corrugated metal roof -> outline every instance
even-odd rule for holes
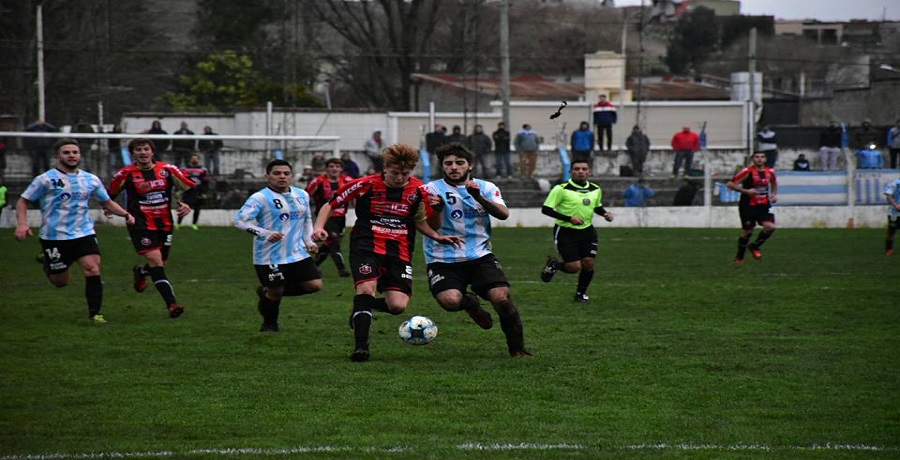
[[[521,76],[511,78],[510,84],[511,100],[569,100],[578,99],[584,96],[585,90],[583,82],[561,82],[551,78],[536,76]],[[687,79],[676,79],[670,81],[643,83],[640,90],[642,100],[730,100],[730,93],[727,89],[694,82]],[[458,75],[442,74],[427,74],[415,73],[410,76],[413,81],[428,83],[457,91],[478,91],[493,98],[500,93],[500,78],[470,77],[464,78]],[[637,99],[637,82],[629,80],[626,84],[627,89],[632,90]]]

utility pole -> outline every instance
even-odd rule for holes
[[[37,64],[37,78],[38,100],[38,119],[46,122],[45,97],[45,86],[44,65],[43,46],[44,48],[43,37],[42,12],[42,4],[38,3],[36,11],[36,30]]]
[[[752,156],[754,149],[753,149],[755,133],[756,112],[755,95],[756,52],[757,32],[755,27],[750,30],[748,49],[748,68],[749,72],[748,81],[749,85],[748,92],[749,105],[748,130],[748,156]]]
[[[502,104],[502,119],[508,130],[511,130],[510,119],[510,67],[509,44],[509,0],[502,0],[500,12],[500,42],[501,64],[501,82],[500,89]]]

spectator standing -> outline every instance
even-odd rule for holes
[[[895,125],[888,130],[886,144],[889,150],[890,168],[897,169],[900,164],[900,118],[895,123]]]
[[[425,238],[424,249],[431,293],[444,310],[453,312],[464,311],[483,329],[492,329],[493,320],[489,312],[482,307],[479,298],[489,301],[499,316],[501,328],[505,335],[508,352],[513,358],[532,355],[524,346],[523,326],[521,318],[510,295],[510,284],[491,248],[492,218],[507,220],[509,213],[499,189],[491,182],[472,178],[474,154],[459,144],[451,144],[438,149],[438,155],[444,178],[430,182],[424,186],[432,211],[428,218],[429,227],[442,233],[464,235],[459,249]],[[474,293],[467,293],[469,287]]]
[[[151,141],[155,150],[155,154],[158,159],[162,159],[164,151],[167,151],[170,145],[170,139],[153,139]],[[151,124],[151,128],[145,132],[145,134],[158,135],[166,135],[169,133],[162,129],[160,120],[154,120]]]
[[[477,162],[478,168],[478,174],[487,179],[491,177],[487,165],[487,158],[493,148],[491,137],[484,133],[482,125],[478,124],[473,127],[473,133],[468,137],[467,142],[468,147],[474,155],[473,168]]]
[[[300,296],[320,291],[322,287],[321,274],[310,256],[318,249],[312,238],[312,214],[309,195],[303,190],[291,185],[293,174],[290,162],[277,159],[269,162],[266,167],[267,186],[250,196],[234,217],[234,227],[254,235],[253,263],[260,285],[256,291],[258,299],[257,309],[262,317],[260,332],[280,332],[279,317],[281,299],[285,296]]]
[[[124,217],[128,225],[134,224],[134,218],[110,197],[99,178],[95,175],[80,169],[81,154],[78,142],[73,139],[62,139],[55,144],[58,162],[57,166],[34,178],[18,200],[16,207],[17,223],[14,237],[21,242],[34,233],[27,223],[27,208],[36,203],[40,206],[42,221],[39,238],[42,249],[44,270],[49,281],[56,287],[64,287],[70,283],[69,267],[76,261],[84,273],[85,289],[89,320],[95,324],[102,324],[107,322],[101,314],[103,295],[103,285],[101,279],[101,257],[93,221],[89,214],[89,200],[95,198],[107,212]]]
[[[200,212],[206,198],[206,194],[209,190],[210,176],[209,170],[202,165],[200,155],[195,153],[191,155],[188,165],[180,170],[196,185],[194,187],[185,191],[182,196],[182,201],[189,205],[193,212],[191,229],[195,230],[199,230],[198,223]],[[175,228],[178,229],[185,216],[179,214]]]
[[[601,201],[602,191],[598,185],[588,181],[591,169],[588,163],[583,161],[576,161],[571,164],[571,179],[552,188],[542,207],[542,214],[554,218],[553,237],[561,261],[552,256],[548,258],[540,276],[544,283],[550,282],[555,273],[560,270],[569,274],[579,273],[574,301],[582,303],[590,302],[587,290],[593,278],[597,251],[598,239],[596,230],[592,224],[593,214],[601,215],[607,222],[613,222],[614,216],[604,208]]]
[[[422,181],[410,175],[420,159],[418,150],[411,145],[399,143],[383,149],[384,172],[363,177],[346,184],[337,191],[331,200],[319,209],[313,233],[313,240],[324,241],[329,235],[325,227],[334,209],[339,208],[352,200],[356,200],[356,221],[351,233],[350,250],[350,269],[353,275],[356,294],[353,299],[350,323],[354,331],[354,350],[350,356],[351,361],[358,362],[366,361],[370,358],[369,339],[373,310],[399,315],[405,312],[412,294],[413,280],[412,258],[416,240],[416,231],[443,244],[461,245],[462,241],[458,236],[441,235],[429,226],[426,219],[427,196],[423,195]],[[383,298],[374,297],[378,293],[385,293]]]
[[[181,167],[186,167],[189,163],[189,159],[196,149],[196,139],[176,139],[172,143],[172,148],[175,158],[175,165]],[[173,133],[176,135],[194,135],[194,132],[188,128],[187,122],[182,121],[180,125],[180,129]]]
[[[698,134],[692,131],[689,125],[683,125],[682,130],[674,134],[671,141],[671,146],[675,153],[672,174],[671,178],[673,179],[677,176],[682,164],[684,164],[684,175],[688,176],[692,168],[692,164],[694,152],[700,150],[700,140]]]
[[[455,124],[452,129],[452,133],[446,137],[446,143],[456,142],[465,145],[466,138],[462,131],[461,127]]]
[[[356,162],[352,160],[348,152],[343,152],[341,155],[342,168],[342,172],[346,175],[354,179],[359,178],[360,176],[360,171],[359,167]]]
[[[90,124],[86,123],[80,118],[75,118],[72,128],[72,132],[76,133],[91,134],[96,133]],[[79,138],[78,141],[83,161],[87,159],[92,149],[94,143],[94,139],[88,138]],[[98,159],[94,157],[90,157],[93,161],[90,162],[92,166],[98,166]],[[83,164],[82,167],[86,169],[97,171],[97,167],[90,167]]]
[[[828,171],[837,170],[837,163],[842,151],[842,136],[843,132],[841,128],[835,121],[831,121],[828,126],[820,133],[819,147],[821,165],[823,171]]]
[[[856,151],[855,154],[858,160],[857,169],[879,169],[883,167],[883,157],[881,151],[876,148],[872,148],[871,144],[868,146]]]
[[[630,136],[626,139],[626,148],[631,160],[634,172],[638,176],[642,176],[644,164],[647,156],[650,150],[650,142],[648,136],[644,134],[638,125],[635,125]]]
[[[594,144],[594,134],[591,130],[588,121],[582,121],[579,126],[579,129],[572,132],[570,139],[570,147],[572,154],[572,162],[577,159],[587,161],[590,165],[591,161],[591,154]]]
[[[870,119],[865,119],[859,128],[854,131],[852,149],[857,150],[867,149],[873,145],[878,147],[883,137],[880,135],[879,130],[872,126]]]
[[[432,172],[423,172],[423,175],[430,173],[433,178],[440,177],[440,169],[436,155],[436,152],[439,147],[447,143],[445,129],[441,124],[434,124],[434,130],[426,135],[426,150],[428,151],[431,164]]]
[[[49,153],[53,144],[52,138],[46,137],[37,137],[35,138],[26,138],[26,145],[32,152],[32,176],[37,176],[49,169]],[[42,120],[39,120],[27,126],[25,131],[37,133],[58,132],[57,127]]]
[[[624,190],[625,206],[628,207],[645,207],[647,203],[647,199],[654,196],[655,194],[654,190],[645,184],[645,180],[643,178],[639,178],[637,182],[632,184]]]
[[[777,202],[777,182],[775,173],[773,169],[765,166],[766,158],[765,154],[761,152],[755,152],[752,156],[752,164],[740,170],[726,186],[729,189],[740,193],[739,208],[739,214],[741,225],[741,234],[739,238],[737,252],[734,262],[738,264],[743,264],[746,250],[749,248],[754,259],[762,259],[761,247],[772,235],[776,228],[774,214],[771,213],[770,206]],[[755,242],[749,244],[754,229],[757,224],[763,227]]]
[[[364,150],[371,162],[372,168],[379,173],[383,171],[383,161],[381,155],[383,144],[381,133],[381,131],[374,131],[371,138],[367,139],[364,145]]]
[[[531,129],[531,125],[526,123],[516,137],[514,143],[516,149],[519,155],[519,168],[520,176],[526,178],[533,179],[535,174],[537,155],[542,139]]]
[[[496,177],[512,177],[512,171],[510,157],[510,143],[511,137],[510,133],[506,128],[505,123],[501,122],[497,124],[497,129],[492,133],[492,137],[494,145],[494,151],[496,158]],[[504,170],[506,174],[503,174]]]
[[[765,154],[767,159],[766,166],[771,168],[775,168],[778,156],[777,135],[767,124],[757,135],[757,149]]]
[[[221,150],[223,146],[223,142],[218,139],[212,140],[202,139],[198,141],[197,146],[199,150],[204,156],[204,164],[207,169],[213,175],[218,177],[221,173],[220,167],[221,157]],[[203,135],[216,135],[210,126],[205,126]]]
[[[598,95],[598,101],[593,108],[593,120],[597,133],[597,142],[600,151],[603,151],[604,138],[606,139],[607,151],[611,151],[612,137],[612,127],[617,121],[617,115],[616,108],[612,103],[608,101],[605,93]]]
[[[793,171],[810,171],[810,163],[804,154],[799,154],[798,158],[794,161],[793,166]]]
[[[892,255],[894,245],[895,235],[900,226],[900,177],[887,184],[884,189],[885,198],[888,203],[888,220],[887,233],[885,239],[885,255]]]

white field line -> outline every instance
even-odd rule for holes
[[[490,443],[466,443],[455,446],[462,451],[537,451],[560,450],[590,450],[595,449],[641,451],[740,451],[764,452],[781,451],[849,451],[900,452],[900,446],[885,446],[862,444],[831,443],[789,446],[775,446],[764,444],[737,444],[723,445],[717,444],[669,443],[661,442],[624,445],[591,446],[565,443],[559,444],[526,443],[514,444]],[[156,451],[67,453],[17,454],[1,456],[0,460],[80,460],[146,458],[178,458],[194,455],[214,455],[222,457],[249,455],[283,456],[327,452],[354,452],[377,453],[415,452],[415,448],[400,446],[389,448],[373,448],[342,446],[299,446],[287,448],[215,448],[193,449],[179,452],[171,451]]]

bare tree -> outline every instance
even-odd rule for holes
[[[345,40],[349,46],[341,56],[326,56],[333,66],[332,81],[342,81],[353,90],[360,104],[371,107],[381,107],[405,111],[409,105],[408,97],[411,87],[410,74],[420,69],[420,60],[426,52],[437,25],[442,2],[438,0],[378,0],[355,2],[339,0],[302,0],[306,9],[312,12]]]

